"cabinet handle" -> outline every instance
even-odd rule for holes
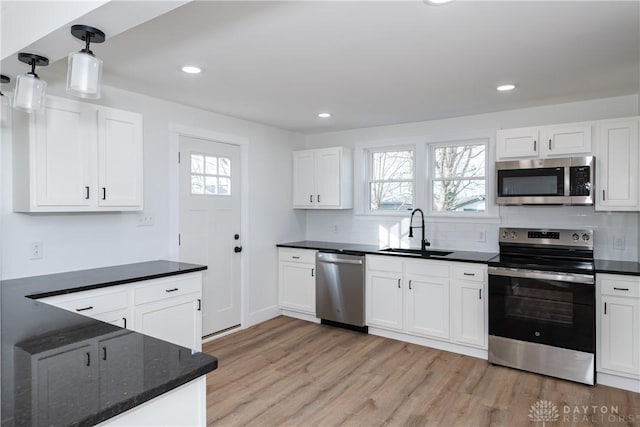
[[[479,299],[482,300],[482,289],[479,289]]]
[[[102,200],[106,200],[106,187],[102,187],[103,195]]]
[[[91,199],[90,198],[90,188],[89,186],[85,186],[86,193],[85,198],[87,200]]]
[[[409,286],[410,291],[412,288],[411,284],[412,286],[412,280],[409,280],[408,284]]]
[[[320,196],[318,193],[317,198],[317,202],[320,203]]]
[[[605,301],[604,306],[604,313],[606,316],[607,312],[607,304]]]
[[[310,195],[310,203],[313,203],[313,195]]]
[[[89,307],[79,308],[77,308],[76,311],[79,312],[80,312],[93,309],[95,307],[91,306],[87,306]]]
[[[612,289],[616,290],[621,291],[629,291],[629,288],[622,288],[615,287]]]
[[[398,287],[400,290],[401,286],[401,279],[398,279],[397,283],[398,281]]]
[[[197,311],[201,311],[202,307],[202,303],[201,299],[197,299],[198,303],[198,306]]]
[[[124,327],[126,330],[127,326],[127,321],[126,317],[123,317],[122,319],[123,321]]]
[[[538,141],[534,140],[534,152],[537,151],[537,142]]]
[[[315,270],[313,267],[311,270],[311,277],[315,277]]]
[[[463,275],[466,276],[473,276],[471,277],[475,276],[475,273],[470,273],[464,272]]]
[[[102,346],[103,354],[102,360],[107,360],[107,350],[106,346]]]
[[[90,361],[91,363],[90,356],[90,352],[87,352],[86,355],[86,366],[90,366]]]
[[[549,138],[548,146],[549,150],[553,149],[551,148],[552,140],[550,139]]]
[[[170,292],[174,292],[179,290],[179,288],[175,288],[171,289],[166,289],[165,292],[170,293]]]
[[[603,201],[606,200],[605,195],[605,191],[603,188],[602,193],[602,197]]]

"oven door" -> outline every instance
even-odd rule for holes
[[[595,354],[595,288],[593,275],[576,274],[496,267],[489,267],[489,334],[491,335],[586,352]]]

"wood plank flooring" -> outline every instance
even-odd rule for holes
[[[539,400],[551,401],[558,408],[559,420],[546,422],[546,427],[592,425],[640,426],[640,394],[603,386],[588,386],[492,365],[483,360],[393,340],[316,324],[286,317],[279,317],[264,323],[205,344],[204,351],[219,358],[219,368],[207,376],[207,418],[209,426],[543,426],[542,422],[533,422],[529,417],[531,407]],[[601,415],[603,406],[610,412],[612,406],[617,406],[618,416]],[[571,410],[572,414],[564,414],[565,405]]]

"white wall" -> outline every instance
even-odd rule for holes
[[[176,239],[172,231],[178,228],[170,212],[177,201],[172,199],[169,189],[176,185],[178,177],[170,174],[170,143],[169,124],[189,127],[237,136],[248,140],[248,182],[245,187],[248,192],[248,230],[242,230],[247,240],[243,240],[246,280],[249,292],[245,300],[245,314],[250,318],[255,313],[272,310],[277,304],[277,242],[303,239],[306,226],[304,212],[291,210],[291,150],[303,147],[304,136],[254,123],[184,106],[154,98],[105,86],[99,104],[142,113],[144,118],[144,213],[21,214],[11,212],[11,138],[2,138],[2,210],[0,219],[2,230],[2,275],[4,279],[158,259],[170,259],[175,250]],[[29,244],[37,241],[43,242],[43,260],[29,260]],[[151,227],[137,227],[138,219],[142,214],[153,215],[155,224]],[[50,82],[49,94],[65,96],[63,85]]]
[[[427,218],[427,237],[432,243],[432,247],[492,252],[498,251],[498,226],[507,226],[568,228],[573,227],[595,228],[595,251],[598,258],[637,261],[639,257],[638,245],[639,227],[639,215],[635,213],[623,213],[595,212],[593,207],[550,207],[500,207],[498,217],[469,221]],[[604,99],[514,110],[471,116],[311,135],[307,137],[307,147],[312,148],[339,145],[354,147],[381,140],[446,140],[455,135],[476,133],[482,135],[500,128],[510,128],[621,117],[638,115],[640,110],[638,94]],[[344,211],[308,211],[306,237],[310,240],[324,240],[376,244],[388,244],[419,245],[418,239],[408,239],[408,213],[404,218],[360,215],[354,210]],[[625,236],[625,250],[613,250],[613,238],[620,235]],[[486,241],[481,241],[480,232],[484,232]]]

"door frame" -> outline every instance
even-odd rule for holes
[[[233,145],[240,146],[241,175],[241,195],[240,199],[241,207],[240,216],[241,238],[240,242],[244,249],[241,256],[240,265],[240,312],[240,328],[244,328],[247,323],[248,315],[248,285],[245,280],[248,276],[249,256],[249,231],[248,220],[249,204],[248,200],[249,176],[248,170],[249,148],[249,139],[241,136],[217,132],[211,130],[169,123],[169,199],[170,203],[169,210],[169,229],[171,240],[169,247],[170,259],[179,261],[179,247],[178,242],[180,207],[180,183],[178,158],[180,137],[184,136],[208,140]],[[227,333],[223,332],[219,335],[214,335],[214,339]]]

